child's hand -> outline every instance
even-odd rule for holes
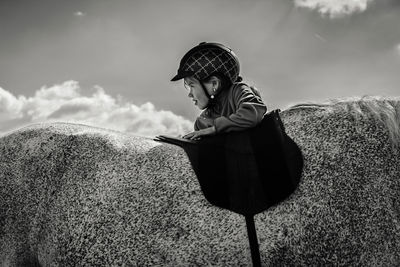
[[[196,131],[189,133],[183,136],[183,138],[194,140],[198,140],[201,139],[202,136],[214,135],[216,132],[215,126],[211,126],[213,127],[210,127]]]

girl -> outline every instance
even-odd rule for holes
[[[233,131],[237,131],[256,126],[262,119],[267,110],[258,91],[244,83],[239,75],[240,67],[239,61],[237,57],[230,48],[218,43],[212,43],[202,42],[197,46],[188,51],[181,60],[177,75],[170,80],[173,81],[184,79],[184,85],[189,92],[188,97],[192,98],[196,106],[203,111],[196,120],[194,127],[195,131],[184,135],[183,138],[197,140],[204,136]]]

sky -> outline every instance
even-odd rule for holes
[[[181,134],[192,131],[194,120],[200,112],[188,97],[182,82],[169,82],[175,74],[181,58],[189,49],[203,41],[220,42],[232,48],[241,61],[241,75],[245,81],[258,88],[269,110],[277,108],[284,109],[294,104],[365,95],[400,96],[400,0],[262,0],[258,1],[226,0],[47,0],[0,0],[0,134],[34,123],[58,121],[74,122],[117,130],[137,135],[152,136],[159,134]]]

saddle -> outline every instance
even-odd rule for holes
[[[182,147],[188,156],[206,199],[213,205],[247,216],[252,216],[263,211],[285,199],[296,189],[300,179],[303,166],[303,159],[300,149],[296,144],[286,133],[279,115],[280,110],[273,110],[265,115],[261,123],[254,127],[242,131],[225,133],[207,137],[195,142],[169,138],[160,136],[155,140],[174,144]]]

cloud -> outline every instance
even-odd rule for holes
[[[7,120],[20,118],[23,116],[21,111],[22,109],[23,102],[25,101],[25,98],[20,96],[21,97],[17,98],[9,92],[0,87],[0,124],[4,124]]]
[[[92,93],[88,95],[83,94],[77,81],[67,81],[62,84],[42,88],[36,91],[32,97],[21,96],[17,97],[0,87],[0,125],[12,125],[11,121],[16,120],[23,123],[50,122],[60,121],[67,122],[80,123],[99,127],[112,129],[133,134],[148,136],[154,136],[160,134],[178,135],[191,131],[193,127],[193,123],[188,120],[169,111],[161,110],[157,110],[153,104],[148,102],[139,106],[123,100],[122,97],[115,98],[107,94],[104,89],[98,86],[91,88]],[[11,130],[1,126],[0,131],[6,131]]]
[[[397,55],[400,55],[400,44],[398,44],[395,49],[397,50],[395,51],[399,54]]]
[[[327,42],[327,40],[325,38],[318,34],[314,34],[315,37],[319,40],[323,42]]]
[[[338,18],[355,13],[360,13],[364,12],[367,8],[369,3],[374,0],[294,0],[295,5],[299,7],[310,8],[308,9],[317,10],[322,16],[328,16],[331,18]]]
[[[86,15],[86,13],[80,11],[76,11],[74,14],[75,16],[82,17]]]

